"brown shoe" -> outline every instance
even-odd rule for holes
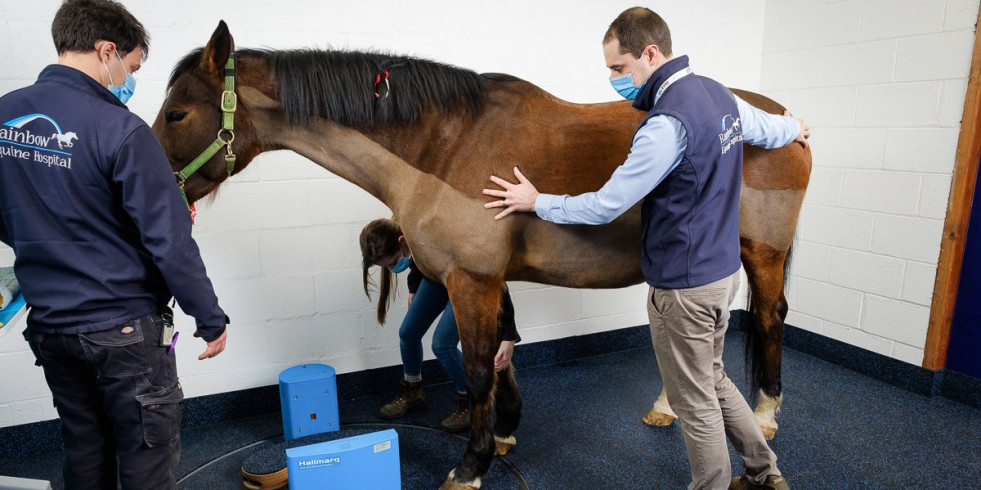
[[[426,403],[422,388],[422,382],[411,383],[402,378],[400,385],[401,385],[399,392],[393,401],[385,405],[379,410],[378,415],[384,419],[395,419],[403,417],[410,411],[425,408]]]
[[[469,428],[471,423],[471,413],[469,400],[466,394],[458,394],[457,409],[449,416],[441,422],[442,427],[450,431],[460,431]]]
[[[770,490],[790,490],[786,480],[782,475],[771,475],[767,476],[763,484],[755,484],[745,475],[733,478],[730,483],[729,490],[753,490],[757,489]]]

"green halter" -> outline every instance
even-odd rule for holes
[[[230,53],[224,72],[225,76],[225,89],[222,93],[221,99],[222,121],[222,127],[218,132],[215,141],[190,163],[175,174],[181,194],[186,204],[188,203],[184,188],[185,181],[195,172],[216,154],[222,147],[226,147],[227,152],[225,158],[228,176],[232,175],[235,165],[236,158],[231,145],[234,140],[234,116],[237,106],[237,97],[235,93],[235,83],[236,75],[235,68],[234,53]]]

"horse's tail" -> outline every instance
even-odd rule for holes
[[[740,329],[745,334],[744,349],[746,372],[750,387],[750,402],[754,403],[762,386],[765,373],[766,361],[763,333],[757,324],[757,318],[760,313],[758,309],[758,304],[753,301],[751,288],[747,288],[747,314],[740,315]],[[788,250],[784,259],[783,270],[783,285],[786,289],[793,248],[791,245]],[[785,302],[780,307],[781,311],[776,313],[785,318],[787,307]],[[783,317],[778,323],[782,327]],[[777,392],[769,395],[775,396]]]

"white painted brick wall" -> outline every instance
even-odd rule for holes
[[[937,175],[923,175],[922,179],[920,199],[918,209],[918,216],[925,218],[944,219],[946,211],[947,203],[950,197],[952,176],[949,174],[939,174]]]
[[[863,21],[861,26],[862,40],[893,38],[906,38],[940,31],[943,25],[946,2],[938,0],[870,0],[854,1],[848,3],[861,4],[861,17]]]
[[[793,254],[794,273],[798,276],[819,281],[828,281],[833,247],[812,242],[800,240],[797,244]]]
[[[937,263],[939,256],[940,241],[943,225],[942,220],[936,220],[880,214],[876,216],[872,247],[874,252],[910,260],[932,263]]]
[[[833,0],[824,1],[767,1],[761,87],[811,124],[814,168],[799,227],[797,250],[790,278],[792,298],[787,323],[913,364],[921,363],[964,101],[979,5],[979,0]],[[818,74],[803,59],[819,65]]]
[[[863,302],[863,294],[859,291],[842,287],[831,283],[811,280],[802,278],[795,278],[795,309],[804,314],[850,327],[856,327],[860,324]]]
[[[906,273],[905,274],[901,299],[908,302],[925,306],[930,306],[933,293],[937,267],[933,264],[926,264],[917,262],[907,261]]]
[[[959,127],[961,121],[967,89],[967,79],[958,79],[956,80],[944,80],[941,87],[939,125],[942,127]]]
[[[885,162],[884,168],[890,170],[904,170],[933,173],[944,175],[950,174],[951,168],[950,162],[954,160],[959,132],[958,128],[889,128],[886,141]]]
[[[856,126],[894,127],[915,126],[928,126],[937,124],[937,102],[941,85],[941,81],[924,81],[871,85],[858,87],[856,112]]]
[[[840,199],[840,206],[847,208],[910,215],[915,214],[920,181],[919,175],[914,173],[854,170],[845,172]]]
[[[972,55],[974,35],[972,30],[961,30],[953,32],[919,37],[899,41],[895,72],[895,81],[907,81],[930,80],[953,78],[967,78],[969,67],[961,61],[965,59],[969,60]]]
[[[814,81],[819,81],[821,86],[828,86],[885,83],[891,82],[896,62],[897,46],[896,41],[884,41],[853,44],[803,52],[801,56],[807,57],[812,60],[821,59],[819,75],[809,82],[816,85]],[[782,54],[794,56],[794,52]]]
[[[899,298],[902,291],[902,282],[906,264],[904,260],[864,252],[860,252],[844,249],[834,249],[831,254],[829,280],[832,284],[852,289],[870,292],[892,298]]]
[[[803,215],[800,221],[799,238],[809,241],[856,250],[868,250],[871,246],[872,234],[873,212],[851,210],[837,207],[810,205],[806,203]]]
[[[811,171],[816,173],[823,169],[834,168],[862,169],[869,168],[882,168],[884,164],[884,157],[889,131],[883,128],[853,128],[822,127],[822,131],[816,134],[812,134],[812,157],[814,162],[821,162],[821,166],[816,164]],[[807,194],[814,192],[821,192],[821,189],[809,186]]]

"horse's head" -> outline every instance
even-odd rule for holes
[[[175,172],[182,172],[186,178],[184,188],[189,202],[193,202],[215,190],[230,174],[238,172],[261,151],[250,117],[249,109],[228,92],[234,93],[238,90],[236,68],[228,63],[234,52],[233,39],[225,23],[221,20],[206,47],[193,51],[177,64],[170,78],[167,96],[153,125],[153,130],[161,143]],[[200,168],[187,167],[196,160]],[[212,152],[203,153],[211,146]],[[228,155],[234,155],[230,164]],[[233,119],[235,128],[230,127]]]

